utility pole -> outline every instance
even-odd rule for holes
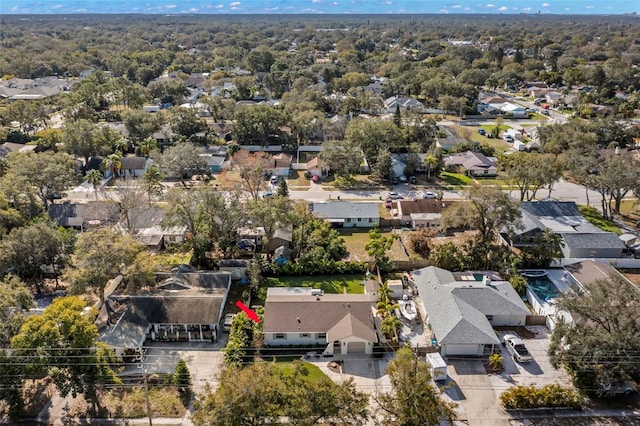
[[[143,375],[143,381],[145,389],[146,402],[147,408],[147,413],[149,422],[149,426],[153,426],[152,423],[152,413],[150,401],[149,388],[148,384],[146,368],[144,364],[144,360],[145,356],[144,349],[141,349],[141,358],[140,362]]]

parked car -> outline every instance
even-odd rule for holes
[[[437,198],[437,193],[432,191],[425,191],[423,194],[423,198],[433,199]]]
[[[228,332],[231,330],[231,326],[233,321],[235,317],[235,314],[226,314],[223,321],[222,330],[226,332]]]
[[[625,397],[629,396],[637,391],[637,386],[634,382],[628,381],[623,382],[614,384],[608,383],[604,385],[600,391],[600,394],[605,397],[625,396]]]
[[[481,128],[477,130],[478,134],[485,136],[486,134],[486,130],[482,128]]]
[[[418,183],[417,182],[417,178],[415,176],[411,176],[410,178],[409,176],[409,183],[414,184]]]
[[[403,196],[397,192],[393,191],[387,193],[387,198],[394,200],[400,199],[404,199],[404,196]]]
[[[317,175],[313,175],[312,178],[312,182],[317,183],[320,181],[320,177]]]
[[[507,334],[503,336],[502,341],[503,344],[516,362],[523,363],[532,361],[533,359],[531,355],[525,345],[523,340],[517,336],[513,334]]]
[[[272,191],[268,191],[266,192],[261,196],[264,198],[270,197],[274,194],[273,193]]]
[[[509,134],[504,134],[503,137],[504,142],[513,143],[513,137]]]
[[[394,199],[388,198],[385,201],[385,208],[389,209],[392,208],[393,200]]]
[[[407,183],[408,180],[406,176],[405,175],[401,175],[398,177],[398,181],[401,183]]]
[[[279,182],[279,176],[275,175],[272,175],[270,179],[270,183],[274,185],[278,184]]]

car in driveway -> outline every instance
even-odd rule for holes
[[[320,181],[320,177],[317,175],[313,175],[312,178],[312,182],[315,183],[319,183]]]
[[[385,208],[390,209],[392,208],[393,204],[393,200],[391,198],[387,198],[385,201]]]
[[[479,128],[477,131],[479,135],[485,136],[486,134],[486,130],[482,128]]]
[[[507,334],[502,337],[502,342],[506,349],[516,362],[523,363],[529,362],[533,360],[531,355],[525,345],[523,340],[514,334]]]
[[[231,326],[233,321],[235,317],[235,314],[229,314],[225,315],[222,327],[223,332],[228,332],[231,330]]]
[[[393,200],[402,199],[405,197],[397,192],[393,191],[387,193],[386,197]]]
[[[438,198],[437,197],[437,193],[433,191],[425,191],[423,194],[423,198],[432,199]]]

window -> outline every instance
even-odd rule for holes
[[[486,315],[486,317],[489,322],[493,321],[493,315]]]
[[[317,335],[317,339],[326,339],[327,335],[326,333],[318,333]]]
[[[275,333],[274,335],[274,339],[279,339],[286,340],[286,334],[284,333]]]
[[[369,218],[368,221],[369,223],[373,223],[373,218]]]
[[[300,333],[299,336],[301,338],[309,338],[311,337],[310,333]]]
[[[345,221],[345,223],[347,223],[351,222],[351,218],[346,218]]]
[[[357,221],[360,222],[362,221],[362,218],[357,218]]]

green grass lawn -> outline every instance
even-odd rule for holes
[[[303,365],[308,372],[307,376],[309,380],[315,382],[330,381],[329,377],[324,374],[320,369],[320,368],[313,364],[307,362],[303,362]],[[291,362],[285,361],[287,362],[276,362],[275,365],[285,377],[289,376],[293,374],[293,367]]]
[[[275,278],[266,278],[267,287],[305,287],[320,288],[326,293],[340,294],[346,292],[350,294],[364,294],[364,287],[360,284],[364,277],[359,274],[354,275],[325,275],[303,276],[283,276]]]
[[[448,172],[443,172],[440,174],[440,178],[445,181],[449,185],[468,185],[472,183],[473,179],[463,174]]]
[[[596,226],[605,231],[613,232],[620,235],[622,232],[619,227],[612,222],[606,219],[594,208],[590,206],[580,205],[578,207],[579,211],[584,218],[591,223]]]

